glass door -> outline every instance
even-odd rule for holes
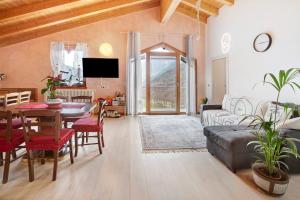
[[[150,56],[150,112],[176,112],[177,108],[177,73],[176,56]]]
[[[142,80],[140,85],[142,93],[141,97],[142,113],[147,114],[178,114],[186,111],[186,74],[187,66],[185,57],[183,57],[184,53],[177,49],[165,43],[161,43],[143,50],[141,60]]]

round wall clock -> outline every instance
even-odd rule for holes
[[[265,52],[271,47],[272,43],[272,38],[270,34],[266,33],[262,33],[258,35],[255,39],[253,43],[253,47],[255,51],[260,52]]]

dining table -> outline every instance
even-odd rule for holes
[[[62,119],[69,117],[79,117],[92,112],[96,107],[96,103],[89,103],[69,102],[63,102],[60,106],[56,107],[51,107],[46,104],[48,103],[42,102],[31,102],[29,103],[24,103],[16,105],[6,107],[2,107],[1,106],[0,111],[11,111],[14,115],[18,116],[19,111],[34,110],[40,110],[47,109],[56,110],[60,112]],[[63,147],[60,152],[58,156],[62,157],[68,153],[67,147]],[[45,155],[45,157],[51,158],[52,156],[52,151],[47,152],[46,150]],[[22,157],[26,159],[27,156]]]
[[[64,102],[58,107],[49,107],[46,103],[40,102],[32,102],[30,103],[24,103],[10,106],[6,107],[2,107],[1,106],[0,111],[11,111],[12,113],[17,115],[20,111],[31,110],[35,110],[48,109],[55,110],[59,111],[62,117],[62,118],[69,117],[79,117],[84,115],[84,114],[92,112],[96,107],[96,103],[88,103],[68,102]]]

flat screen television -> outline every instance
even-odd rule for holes
[[[83,77],[88,78],[119,78],[119,60],[116,58],[83,58]]]

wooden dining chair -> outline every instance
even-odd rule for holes
[[[19,103],[29,103],[30,102],[31,92],[32,91],[23,91],[25,92],[20,92],[19,95]]]
[[[19,93],[9,93],[5,95],[4,106],[6,107],[19,104]]]
[[[8,107],[19,104],[19,101],[20,93],[9,93],[5,95],[4,104],[5,107]],[[17,129],[22,127],[22,123],[20,118],[16,118],[16,117],[12,119],[12,127],[13,129]],[[4,119],[0,119],[0,129],[5,129],[7,125],[7,121]]]
[[[97,119],[91,118],[93,117],[83,118],[78,120],[73,123],[72,127],[75,131],[75,157],[77,156],[78,152],[78,134],[86,132],[87,133],[96,132],[96,136],[94,135],[86,135],[86,137],[90,137],[97,138],[97,143],[86,143],[82,145],[93,145],[97,144],[99,149],[99,153],[102,154],[102,147],[104,147],[103,127],[103,122],[106,102],[105,101],[97,105],[98,109]]]
[[[71,99],[72,102],[77,102],[82,103],[80,102],[92,103],[92,96],[75,96],[71,97]],[[68,125],[68,123],[73,123],[78,120],[84,118],[90,117],[90,113],[88,113],[84,115],[79,117],[65,117],[64,120],[64,126],[67,127]],[[86,138],[86,142],[88,142],[88,133],[82,133],[82,137],[81,135],[82,141],[82,146],[84,143],[84,138]]]
[[[7,121],[7,125],[6,125],[5,129],[0,129],[0,152],[1,166],[3,163],[3,153],[5,153],[5,158],[4,167],[3,178],[2,182],[3,184],[7,183],[8,179],[10,163],[11,162],[10,157],[13,152],[15,152],[15,149],[19,147],[23,142],[24,144],[24,137],[23,130],[19,129],[13,129],[12,124],[12,112],[10,111],[0,111],[0,119]]]
[[[19,99],[20,93],[9,93],[5,95],[4,104],[5,107],[8,107],[19,104]],[[22,123],[20,118],[13,118],[12,121],[12,127],[13,129],[17,129],[22,127]],[[6,129],[7,124],[7,120],[3,119],[0,119],[0,129]]]
[[[92,96],[73,96],[72,98],[71,96],[71,101],[74,102],[81,102],[92,103]],[[79,119],[89,117],[90,115],[89,113],[83,116],[77,117],[68,117],[64,118],[65,127],[67,127],[67,123],[70,122],[74,123],[76,121]]]
[[[36,150],[45,151],[53,151],[54,162],[52,180],[55,181],[56,179],[58,159],[59,150],[60,150],[69,142],[71,164],[73,164],[72,136],[74,135],[74,130],[72,129],[61,128],[62,121],[61,116],[59,111],[51,110],[30,110],[26,111],[20,111],[20,115],[23,123],[23,127],[25,131],[25,140],[27,153],[28,157],[29,179],[30,182],[34,181],[34,160],[32,152]],[[35,118],[38,119],[34,121],[30,120],[27,120],[27,118]],[[36,132],[33,128],[35,126],[39,127]]]

